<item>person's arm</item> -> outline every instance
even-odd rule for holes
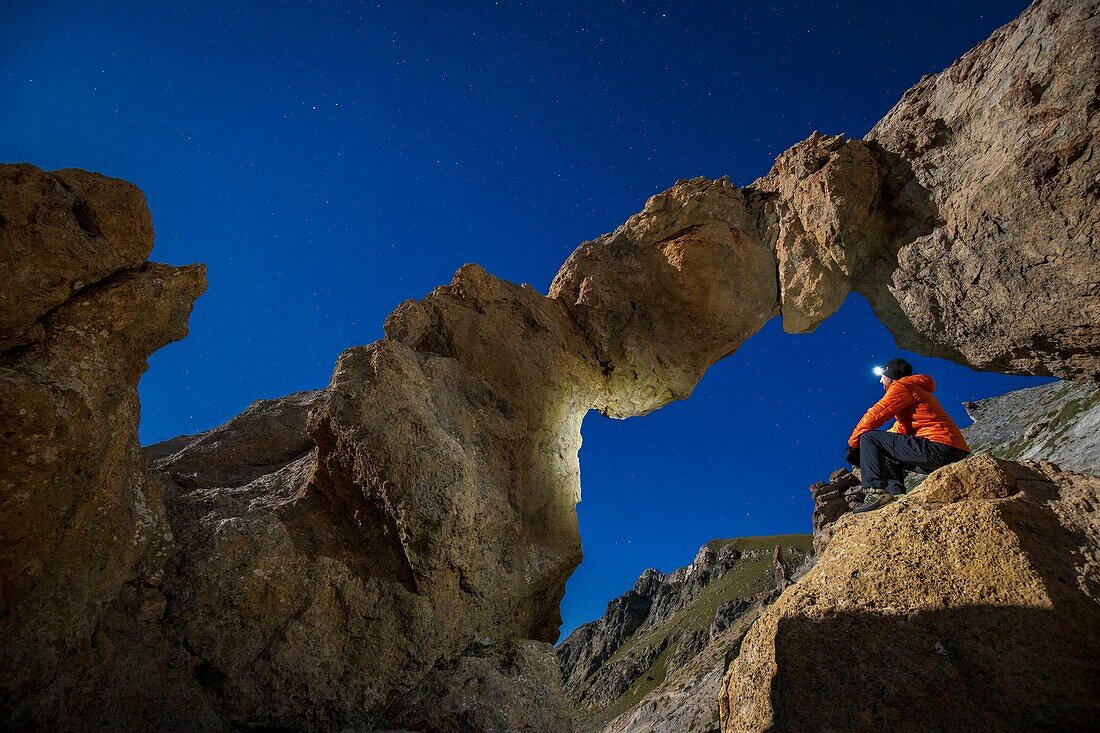
[[[860,436],[864,433],[877,428],[884,424],[888,419],[908,407],[916,401],[916,395],[898,382],[891,384],[882,398],[866,412],[854,429],[848,441],[848,445],[852,447],[858,447]]]

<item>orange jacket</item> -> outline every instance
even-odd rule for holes
[[[866,412],[853,431],[847,444],[852,447],[858,447],[860,435],[879,427],[893,416],[897,422],[890,430],[899,434],[916,436],[954,447],[969,452],[969,448],[958,427],[931,393],[935,388],[935,381],[928,375],[912,375],[895,381],[888,387],[883,397]]]

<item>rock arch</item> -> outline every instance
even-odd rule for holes
[[[725,179],[680,181],[611,234],[581,245],[563,266],[546,296],[468,265],[422,300],[402,303],[386,321],[384,340],[343,353],[326,390],[257,404],[222,428],[153,447],[151,475],[136,450],[136,382],[152,349],[182,334],[191,302],[203,288],[199,271],[142,264],[151,244],[142,197],[130,186],[80,172],[43,173],[29,166],[5,167],[0,230],[10,292],[50,292],[4,315],[0,369],[4,430],[25,437],[3,460],[5,501],[18,510],[4,530],[3,690],[10,720],[55,725],[95,719],[129,727],[287,726],[305,728],[436,725],[458,701],[494,721],[525,705],[518,678],[552,681],[545,646],[557,636],[557,605],[581,553],[575,513],[581,419],[592,408],[616,417],[639,415],[688,396],[705,370],[778,315],[792,333],[812,330],[854,290],[863,293],[902,347],[984,369],[1095,380],[1100,374],[1100,260],[1097,254],[1098,111],[1096,2],[1041,1],[944,72],[919,82],[864,140],[815,135],[781,155],[770,175],[740,189]],[[107,273],[57,256],[57,243],[71,240],[104,251],[138,252]],[[57,465],[28,460],[51,452],[60,440],[96,478],[60,478]],[[121,365],[105,379],[91,369],[75,387],[68,370],[74,361]],[[544,701],[543,728],[554,729],[566,714],[549,695]],[[34,208],[58,212],[55,230],[38,226]],[[34,544],[57,525],[71,528],[61,539]],[[121,317],[140,305],[147,318]]]

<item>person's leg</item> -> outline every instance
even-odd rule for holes
[[[927,473],[966,457],[968,453],[948,445],[918,437],[884,433],[882,438],[875,439],[882,443],[883,449],[901,466],[902,471],[920,469]]]
[[[893,456],[888,448],[888,441],[880,437],[888,434],[879,431],[870,431],[860,436],[860,444],[861,482],[865,499],[861,505],[853,509],[854,513],[870,511],[881,507],[893,501],[896,493],[903,493],[904,487],[903,483],[904,469]]]
[[[904,483],[906,467],[895,453],[895,439],[903,436],[882,431],[870,431],[860,435],[861,485],[865,487],[884,489],[894,496],[904,493]]]

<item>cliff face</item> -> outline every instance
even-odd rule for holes
[[[156,472],[148,472],[135,441],[136,385],[148,353],[183,334],[189,306],[203,287],[201,270],[145,263],[151,242],[148,212],[133,186],[84,172],[4,165],[0,201],[0,259],[7,273],[0,302],[0,408],[5,439],[0,466],[3,601],[0,684],[6,722],[43,727],[209,728],[250,727],[321,729],[383,725],[442,730],[510,730],[537,706],[542,731],[569,728],[550,658],[565,580],[581,557],[577,523],[579,425],[589,408],[622,418],[688,396],[704,370],[781,312],[788,330],[807,331],[836,309],[848,290],[863,292],[902,345],[988,369],[1094,380],[1100,372],[1100,260],[1097,256],[1097,2],[1042,0],[938,77],[925,79],[862,141],[816,135],[781,155],[769,176],[744,189],[704,178],[679,183],[614,232],[580,246],[563,266],[546,297],[468,265],[421,301],[406,301],[388,318],[384,340],[343,353],[326,391],[258,405],[217,431],[155,447]]]
[[[967,441],[975,448],[988,450],[998,457],[1013,460],[1047,460],[1066,470],[1100,476],[1100,386],[1087,383],[1057,382],[1052,384],[1011,392],[1001,396],[963,404],[975,423],[964,430]]]
[[[139,411],[137,384],[151,352],[184,336],[192,301],[206,289],[202,266],[180,268],[144,262],[154,241],[143,194],[130,184],[72,169],[49,174],[27,165],[0,167],[0,261],[5,277],[0,312],[0,424],[4,438],[0,450],[0,680],[7,722],[27,725],[51,709],[81,717],[81,709],[99,694],[109,703],[142,671],[128,663],[141,655],[119,627],[156,623],[159,585],[170,538],[159,481],[149,473],[137,442]],[[182,691],[180,705],[190,705]]]
[[[557,649],[567,696],[574,705],[579,731],[709,731],[717,717],[716,697],[727,650],[733,641],[775,596],[788,574],[805,560],[809,544],[808,535],[715,540],[700,548],[692,564],[669,574],[647,569],[630,591],[611,601],[602,617],[575,630]]]

